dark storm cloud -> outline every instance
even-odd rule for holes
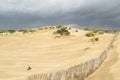
[[[119,28],[120,22],[119,24],[120,18],[120,9],[119,11],[120,5],[120,1],[118,0],[79,0],[40,0],[0,0],[0,28],[9,29],[15,29],[29,27],[37,27],[45,25],[50,25],[69,24],[77,24],[81,26],[94,26],[101,27],[114,28],[119,29],[120,27]]]

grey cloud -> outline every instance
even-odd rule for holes
[[[119,28],[120,22],[119,24],[120,18],[120,9],[119,11],[120,5],[120,1],[118,0],[79,0],[40,0],[0,0],[0,28],[9,29],[13,28],[14,29],[22,28],[27,27],[37,27],[45,25],[50,25],[69,24],[77,24],[81,26],[94,26],[101,27],[101,26],[109,28],[114,28],[119,29],[120,27]]]
[[[77,9],[80,5],[79,4],[79,2],[83,2],[83,0],[73,0],[75,1],[71,0],[43,0],[45,1],[41,0],[1,0],[0,5],[0,10],[4,12],[15,11],[25,13],[31,13],[44,15],[47,14],[45,15],[52,14],[58,12],[65,13],[63,12],[68,12],[71,10],[69,9],[74,10],[76,7]],[[72,6],[73,5],[75,6]]]

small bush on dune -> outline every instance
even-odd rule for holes
[[[57,27],[57,28],[61,28],[63,26],[60,25],[58,26]]]
[[[56,31],[52,33],[55,34],[60,34],[61,36],[64,35],[70,35],[70,33],[67,29],[67,27],[63,27],[59,29]]]
[[[0,30],[0,33],[6,33],[8,31],[6,30]]]
[[[36,30],[31,30],[33,29],[29,30],[29,32],[34,33],[32,32],[36,32]]]
[[[18,32],[24,32],[26,30],[18,30]]]
[[[94,33],[98,33],[100,31],[98,30],[93,30]]]
[[[99,41],[99,38],[97,37],[93,38],[90,40],[94,43],[97,41]]]
[[[29,32],[26,30],[22,32],[24,33],[22,34],[25,34]]]
[[[28,30],[18,30],[18,32],[22,32],[24,34],[28,33]]]
[[[18,32],[22,32],[24,34],[28,33],[32,33],[36,31],[37,30],[29,29],[21,29],[23,30],[18,30]]]
[[[0,33],[11,33],[11,34],[16,32],[16,30],[0,30]]]
[[[5,33],[6,34],[10,33],[11,34],[15,33],[17,30],[0,30],[0,34],[3,35]]]
[[[69,27],[69,30],[71,30],[71,27]]]
[[[104,31],[99,31],[98,34],[104,34]]]
[[[94,37],[95,41],[99,41],[99,38],[97,36],[95,39]]]
[[[55,29],[57,27],[53,27],[52,25],[51,29]]]
[[[45,29],[48,29],[46,26]]]
[[[10,32],[11,34],[16,32],[16,30],[8,30],[9,34]]]
[[[49,27],[50,30],[52,27]]]
[[[96,35],[92,32],[89,32],[85,34],[85,36],[90,37],[92,37]]]
[[[87,31],[91,29],[88,28],[83,29]]]
[[[78,32],[78,30],[75,30],[75,32]]]

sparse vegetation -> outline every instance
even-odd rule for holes
[[[61,28],[64,27],[60,25],[58,26],[57,27],[57,28]]]
[[[89,32],[85,34],[85,36],[90,37],[92,37],[96,35],[92,32]]]
[[[45,29],[48,29],[46,26]]]
[[[99,38],[98,37],[95,37],[91,39],[91,42],[96,43],[94,42],[99,41]]]
[[[91,29],[87,28],[83,29],[86,30],[87,30],[87,31]]]
[[[11,34],[16,32],[16,30],[0,30],[0,34],[3,33],[10,33]]]
[[[99,38],[97,37],[93,39],[96,41],[99,41]]]
[[[51,27],[50,25],[49,29],[53,28]]]
[[[71,27],[69,27],[69,30],[71,30]]]
[[[34,33],[32,32],[36,32],[36,30],[31,30],[33,29],[29,30],[29,32]]]
[[[6,33],[8,31],[6,30],[0,30],[0,33]]]
[[[11,34],[16,32],[16,30],[8,30],[9,34],[10,32]]]
[[[18,32],[22,32],[24,34],[28,33],[28,30],[22,29],[24,30],[18,30]]]
[[[54,32],[52,33],[57,34],[58,34],[62,36],[63,35],[70,35],[70,33],[67,29],[67,27],[61,27],[61,28]]]
[[[75,30],[75,32],[78,32],[78,30]]]
[[[97,34],[100,34],[109,33],[113,34],[117,32],[120,32],[119,30],[107,30],[101,29],[97,29],[93,28],[95,29],[91,28],[86,28],[83,30],[90,31],[91,31]]]
[[[23,34],[36,32],[36,30],[32,29],[20,29],[22,30],[18,30],[18,32],[22,32]]]

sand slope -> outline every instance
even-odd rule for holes
[[[120,80],[120,37],[119,35],[114,43],[114,46],[111,50],[109,55],[107,59],[101,66],[97,71],[90,76],[89,75],[88,79],[85,80]]]
[[[26,34],[24,35],[20,33],[16,33],[11,35],[1,36],[0,37],[0,72],[3,74],[0,74],[0,80],[23,80],[28,76],[35,73],[45,73],[52,72],[67,68],[75,65],[88,60],[97,56],[99,56],[103,49],[107,47],[107,46],[110,42],[113,36],[113,34],[107,34],[99,35],[97,36],[101,39],[99,41],[94,44],[88,41],[91,39],[84,36],[86,32],[82,30],[78,30],[78,32],[75,32],[76,29],[72,29],[71,31],[70,29],[71,34],[72,35],[68,37],[64,37],[55,39],[53,33],[56,30],[43,30],[39,31],[39,30],[33,33]],[[28,66],[29,64],[32,68],[32,70],[28,71],[26,70]]]

